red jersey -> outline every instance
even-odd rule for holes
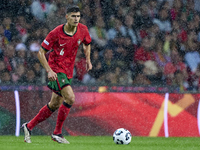
[[[84,25],[80,23],[79,23],[77,27],[77,29],[74,35],[68,35],[64,30],[64,24],[62,25],[57,26],[55,29],[50,32],[44,40],[41,45],[43,49],[47,51],[52,50],[50,53],[48,61],[48,63],[52,70],[57,73],[61,72],[66,74],[69,79],[73,77],[73,70],[76,56],[79,45],[82,43],[89,45],[91,41],[91,38],[88,31],[88,28]]]

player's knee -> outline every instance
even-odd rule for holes
[[[48,105],[51,110],[56,110],[60,107],[61,103],[57,102],[55,103],[49,102]]]
[[[64,101],[70,105],[74,105],[73,104],[75,101],[75,95],[73,94],[69,95],[71,96],[65,97],[65,100]]]

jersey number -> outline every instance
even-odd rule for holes
[[[61,54],[63,57],[64,52],[63,49],[64,51],[64,47],[60,52],[60,56]]]

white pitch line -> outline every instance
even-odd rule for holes
[[[169,137],[168,126],[168,105],[169,93],[167,93],[165,94],[164,107],[164,127],[165,137]]]
[[[16,112],[16,130],[15,135],[18,136],[20,135],[20,106],[19,93],[16,89],[14,92],[15,98]]]
[[[200,136],[200,99],[199,101],[197,113],[197,122],[199,133]]]

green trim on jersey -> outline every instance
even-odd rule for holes
[[[60,96],[62,96],[61,94],[61,90],[65,87],[69,85],[71,85],[72,79],[68,79],[66,75],[67,74],[61,73],[57,73],[57,79],[54,81],[49,81],[47,87],[48,85],[48,89],[49,87],[52,91]]]

